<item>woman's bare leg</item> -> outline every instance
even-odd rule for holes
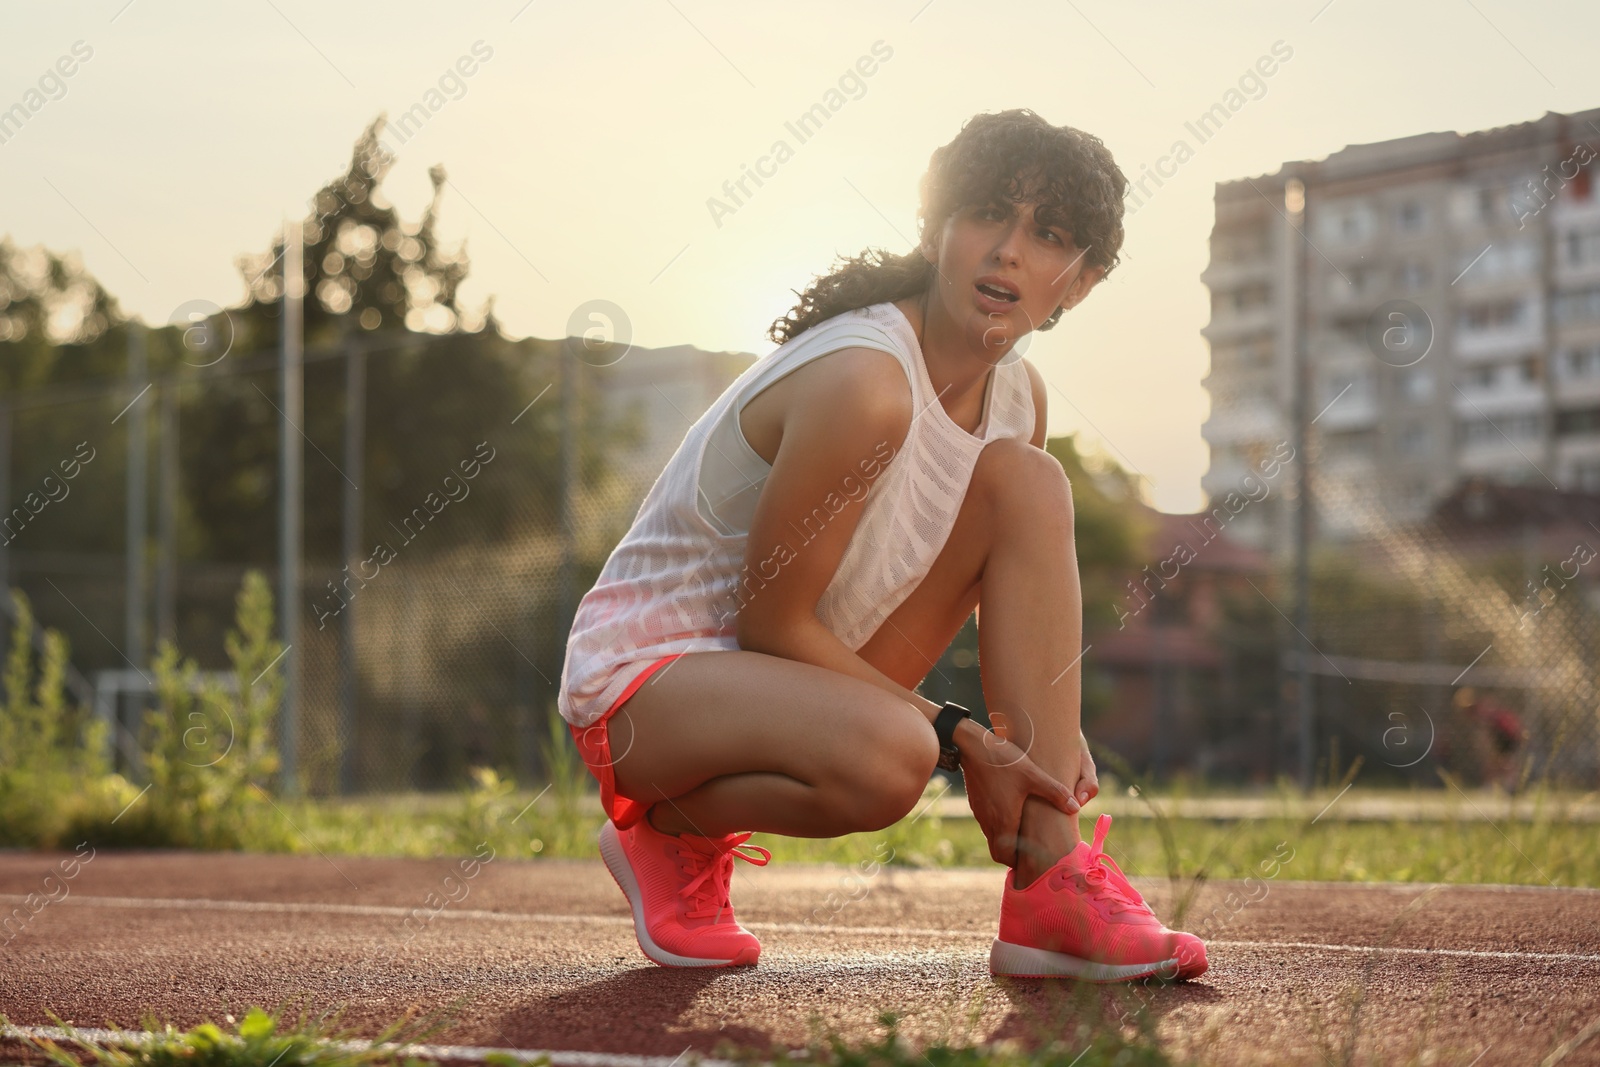
[[[642,800],[660,799],[649,816],[658,829],[718,836],[739,829],[797,836],[834,836],[887,826],[911,810],[931,774],[938,750],[922,714],[876,685],[823,668],[751,651],[689,653],[654,674],[608,723],[619,791]],[[951,535],[924,579],[857,653],[907,689],[919,684],[977,605],[984,691],[991,717],[1040,767],[1070,787],[1078,780],[1080,754],[1078,649],[1081,645],[1081,602],[1073,541],[1070,488],[1057,460],[1025,442],[1003,439],[983,448]],[[1018,879],[1024,885],[1078,843],[1077,821],[1037,798],[1028,799],[1020,828]]]
[[[977,604],[981,669],[985,701],[992,723],[1044,770],[1071,789],[1079,779],[1081,754],[1081,591],[1076,559],[1070,483],[1057,460],[1027,442],[1002,438],[983,448],[951,536],[924,581],[859,652],[883,672],[909,688],[918,685]],[[1025,886],[1080,842],[1077,821],[1038,797],[1025,801],[1018,849],[1017,884]]]
[[[980,657],[986,704],[994,721],[1007,717],[1008,739],[1022,747],[1040,768],[1071,788],[1080,780],[1082,755],[1081,706],[1082,608],[1070,485],[1058,460],[1023,442],[1005,441],[984,448],[996,468],[987,483],[993,510],[990,517],[997,536],[987,560],[978,615]],[[1080,842],[1077,820],[1035,796],[1025,800],[1014,883],[1024,888]]]
[[[715,836],[748,829],[800,837],[830,837],[887,827],[912,809],[932,774],[938,753],[936,738],[919,709],[871,683],[817,666],[747,650],[688,653],[659,670],[623,705],[608,723],[618,791],[637,800],[661,800],[651,809],[650,824],[661,830]]]

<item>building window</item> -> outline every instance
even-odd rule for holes
[[[1255,337],[1232,343],[1214,344],[1212,350],[1214,370],[1234,372],[1255,370],[1271,366],[1274,349],[1271,337]]]
[[[1520,325],[1524,320],[1526,312],[1526,302],[1521,299],[1506,299],[1463,307],[1459,313],[1458,328],[1465,332],[1483,332],[1510,329]]]
[[[1433,399],[1435,380],[1432,371],[1427,369],[1413,369],[1401,375],[1400,382],[1401,392],[1406,401],[1412,403],[1427,403]]]
[[[1589,493],[1600,492],[1600,459],[1591,458],[1575,461],[1570,470],[1569,481],[1572,487],[1580,491]]]
[[[1229,290],[1215,290],[1212,295],[1213,316],[1222,313],[1241,313],[1267,306],[1270,302],[1270,292],[1266,285],[1255,285]]]
[[[1404,428],[1401,435],[1399,444],[1401,453],[1410,457],[1419,457],[1427,455],[1430,451],[1431,441],[1428,427],[1424,424],[1412,424]]]
[[[1557,434],[1565,436],[1579,435],[1584,436],[1600,433],[1600,408],[1586,408],[1559,412],[1557,416]]]
[[[1346,462],[1371,460],[1373,440],[1369,432],[1361,431],[1350,433],[1330,433],[1325,436],[1323,444],[1323,456],[1330,461],[1341,461]]]
[[[1417,233],[1423,231],[1425,218],[1421,203],[1414,201],[1406,201],[1401,204],[1397,211],[1397,225],[1399,230],[1406,233]]]
[[[1341,404],[1365,402],[1371,398],[1372,377],[1369,371],[1365,369],[1357,370],[1339,370],[1327,372],[1323,380],[1323,390],[1320,405],[1331,405],[1338,399]]]
[[[1581,266],[1600,263],[1600,228],[1569,231],[1565,236],[1565,258],[1568,265]]]
[[[1553,308],[1553,316],[1557,322],[1592,321],[1600,318],[1600,287],[1562,293],[1556,296]]]
[[[1213,261],[1220,263],[1242,262],[1260,258],[1267,254],[1269,248],[1266,231],[1245,231],[1214,234],[1211,243]]]
[[[1372,207],[1360,202],[1328,203],[1318,215],[1317,227],[1322,238],[1333,244],[1353,244],[1365,241],[1372,236],[1375,228]]]
[[[1559,380],[1568,381],[1582,381],[1600,378],[1600,344],[1567,349],[1562,352],[1556,364],[1556,372]]]
[[[1373,268],[1347,267],[1340,271],[1328,271],[1324,277],[1326,295],[1331,301],[1360,295],[1375,288],[1373,284],[1376,272]]]
[[[1423,288],[1428,282],[1430,274],[1427,264],[1417,262],[1410,262],[1401,265],[1396,271],[1396,282],[1399,288],[1406,291],[1413,291]]]
[[[1512,216],[1509,203],[1502,189],[1496,186],[1487,186],[1479,189],[1477,193],[1477,212],[1479,221],[1489,225]]]

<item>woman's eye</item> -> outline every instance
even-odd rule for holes
[[[1047,228],[1041,227],[1041,232],[1047,237],[1059,243],[1061,239],[1054,231]]]

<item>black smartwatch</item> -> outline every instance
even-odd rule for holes
[[[960,751],[953,741],[955,727],[963,719],[972,717],[969,709],[952,702],[945,702],[933,723],[938,740],[940,752],[937,764],[938,768],[949,771],[954,771],[960,768]]]

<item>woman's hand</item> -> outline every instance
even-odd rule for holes
[[[1029,795],[1039,796],[1068,816],[1076,816],[1081,806],[1074,793],[1093,795],[1097,790],[1093,763],[1084,748],[1082,771],[1075,789],[1068,788],[1037,766],[1022,748],[968,718],[958,723],[954,740],[961,752],[961,766],[969,802],[974,815],[989,844],[991,858],[1008,867],[1016,863],[1019,830],[1024,803]]]
[[[1080,769],[1077,782],[1073,789],[1073,793],[1080,805],[1084,805],[1098,795],[1097,771],[1085,737],[1080,731]]]

